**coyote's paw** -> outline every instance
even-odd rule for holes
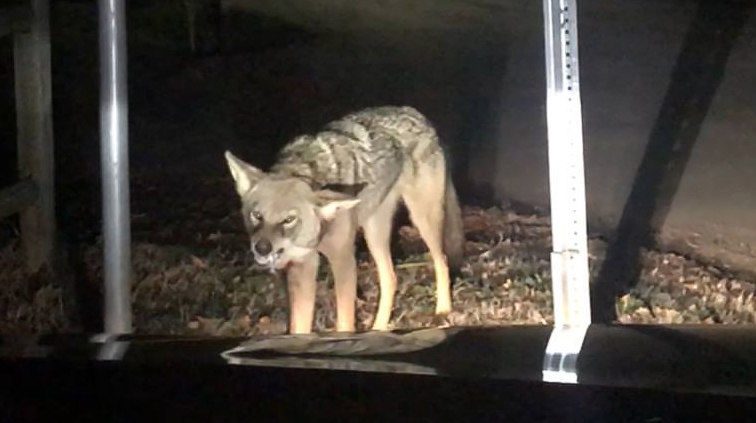
[[[449,313],[438,314],[438,313],[433,317],[432,324],[433,326],[442,328],[449,327],[451,326],[451,322],[449,318]]]
[[[376,331],[388,331],[390,330],[389,325],[388,323],[375,322],[372,326],[371,330]]]
[[[438,302],[436,306],[435,313],[437,315],[445,315],[451,312],[452,310],[451,301],[443,301],[443,300]]]

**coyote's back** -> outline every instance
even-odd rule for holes
[[[320,132],[314,135],[306,135],[298,137],[284,148],[272,170],[307,179],[317,186],[333,185],[362,186],[377,184],[396,178],[405,163],[418,164],[441,153],[436,132],[424,116],[413,108],[386,106],[362,110],[330,123]]]

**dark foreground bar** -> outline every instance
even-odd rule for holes
[[[555,384],[541,382],[542,355],[551,330],[547,327],[521,327],[455,330],[446,342],[424,351],[375,357],[283,357],[268,353],[248,358],[257,365],[229,365],[219,354],[239,343],[236,339],[119,338],[120,344],[96,344],[73,338],[50,339],[32,343],[27,340],[5,339],[0,347],[0,411],[3,421],[83,421],[132,422],[138,419],[191,422],[248,421],[314,421],[555,422],[631,422],[751,421],[756,411],[756,329],[749,327],[723,327],[595,326],[590,329],[578,362],[578,384]],[[109,355],[120,348],[121,360],[97,360]],[[267,367],[265,363],[280,365],[319,368]]]

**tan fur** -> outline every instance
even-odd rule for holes
[[[451,285],[446,253],[451,253],[456,263],[461,255],[461,222],[456,196],[449,180],[445,160],[432,127],[414,108],[387,108],[368,109],[329,126],[338,129],[313,137],[300,137],[283,150],[282,157],[270,173],[263,172],[226,152],[226,158],[242,202],[242,208],[256,262],[267,267],[286,270],[290,303],[290,333],[310,333],[312,324],[319,251],[327,258],[334,276],[337,307],[337,331],[355,331],[356,269],[354,238],[358,228],[362,228],[377,270],[380,287],[379,305],[373,324],[373,330],[388,330],[397,282],[391,257],[390,242],[392,219],[399,202],[403,201],[430,252],[436,277],[436,314],[445,314],[452,310]],[[356,197],[328,189],[333,183],[359,187]]]

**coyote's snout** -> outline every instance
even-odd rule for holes
[[[337,331],[355,331],[356,269],[354,240],[357,229],[361,227],[378,272],[381,293],[373,330],[387,330],[396,287],[396,280],[389,248],[392,219],[399,201],[403,201],[431,254],[437,282],[437,315],[451,311],[449,267],[459,265],[462,258],[463,237],[459,207],[436,132],[424,116],[411,107],[379,107],[354,113],[328,125],[318,134],[297,137],[282,150],[276,163],[267,173],[226,152],[226,158],[241,199],[244,222],[250,237],[250,247],[256,263],[262,267],[286,271],[290,308],[290,333],[310,333],[313,318],[319,251],[329,260],[334,277],[337,305]]]

